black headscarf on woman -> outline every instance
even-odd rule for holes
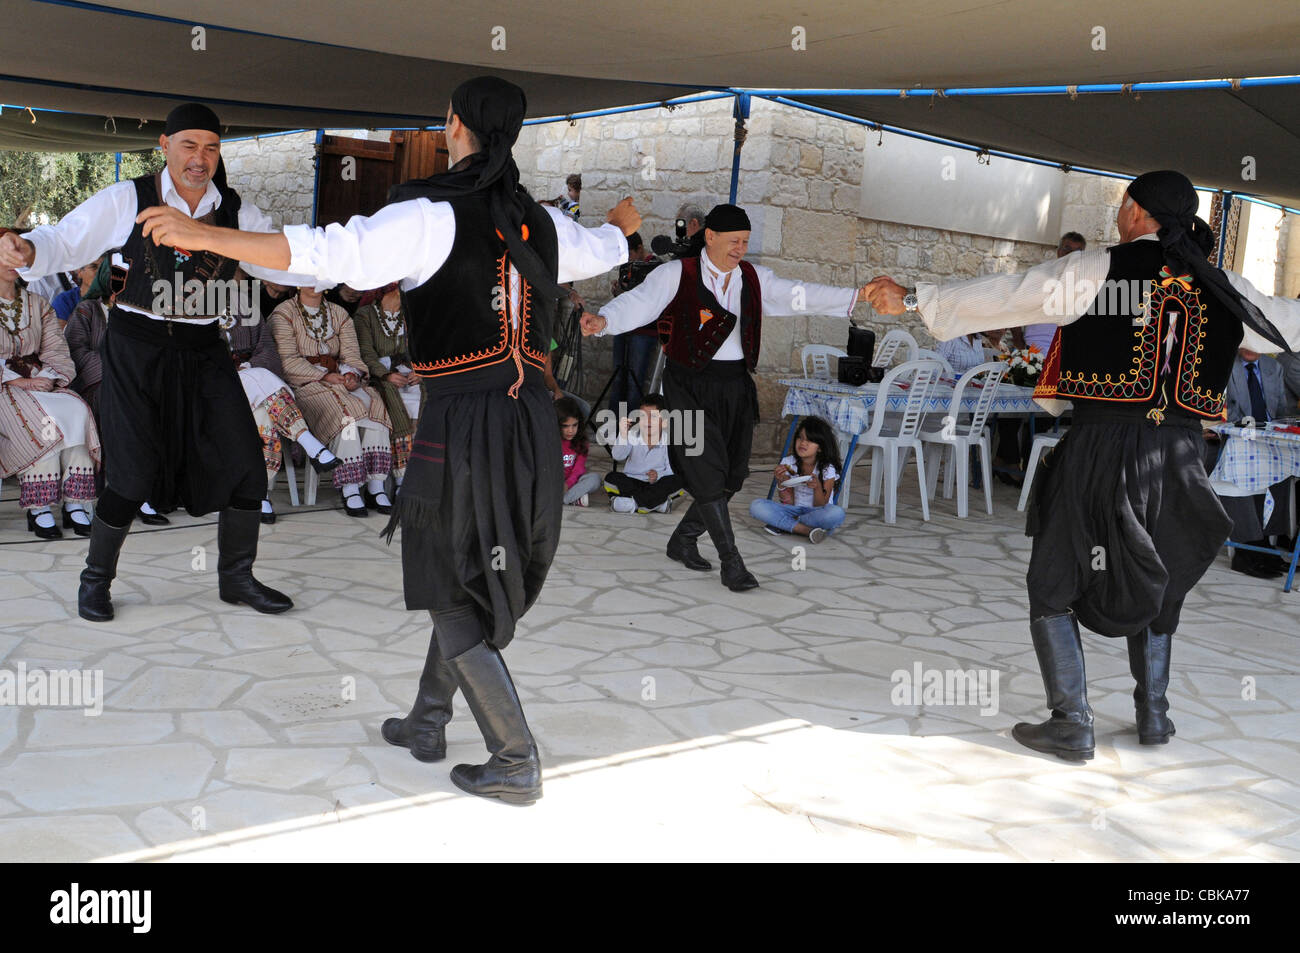
[[[1214,295],[1224,307],[1250,328],[1283,350],[1290,350],[1284,337],[1256,306],[1240,294],[1230,283],[1222,270],[1210,262],[1208,257],[1213,247],[1213,234],[1207,223],[1196,215],[1199,202],[1191,181],[1181,173],[1170,169],[1140,174],[1128,187],[1128,195],[1162,226],[1157,234],[1169,264],[1183,272],[1191,273],[1200,287]]]
[[[451,110],[478,139],[481,151],[463,159],[446,172],[394,186],[387,197],[390,203],[423,197],[435,201],[444,201],[483,191],[490,192],[490,209],[493,223],[507,244],[511,261],[538,297],[556,299],[568,292],[560,287],[535,250],[522,239],[521,230],[526,209],[533,200],[519,182],[519,172],[511,151],[520,131],[526,112],[526,97],[521,87],[497,77],[481,76],[458,85],[451,98]]]

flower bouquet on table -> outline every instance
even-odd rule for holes
[[[1012,384],[1022,387],[1034,387],[1044,364],[1044,356],[1041,350],[1033,345],[1023,349],[1011,349],[1001,354],[999,358],[1009,364],[1008,378]]]

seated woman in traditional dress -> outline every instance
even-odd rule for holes
[[[368,516],[368,505],[382,513],[390,513],[392,504],[383,487],[392,465],[389,416],[377,392],[365,385],[367,375],[351,319],[343,308],[325,301],[322,294],[304,286],[296,296],[278,306],[271,315],[271,328],[283,367],[283,377],[293,389],[296,402],[311,429],[342,462],[333,470],[334,486],[340,490],[348,516]],[[366,490],[364,500],[360,491],[363,483]]]
[[[316,473],[326,473],[335,469],[341,461],[310,430],[283,376],[282,362],[268,321],[259,314],[248,314],[253,309],[236,307],[237,315],[229,309],[219,320],[221,332],[229,347],[261,437],[268,478],[267,496],[262,502],[262,523],[275,523],[275,513],[269,497],[283,462],[283,436],[300,444]]]
[[[392,424],[391,435],[395,489],[400,490],[410,456],[415,425],[420,413],[423,391],[419,377],[412,373],[405,320],[400,291],[395,283],[385,287],[377,300],[358,309],[353,318],[361,356],[370,374],[372,386],[380,393]]]
[[[28,529],[44,540],[63,537],[50,507],[63,500],[63,525],[83,536],[90,536],[90,517],[85,504],[96,499],[95,472],[100,463],[100,440],[88,405],[68,387],[77,373],[63,336],[63,326],[47,300],[26,290],[12,268],[0,268],[0,359],[3,369],[3,384],[0,388],[0,478],[17,474],[19,485],[19,507],[27,511]]]

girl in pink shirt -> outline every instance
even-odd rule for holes
[[[565,397],[555,402],[559,422],[565,471],[565,492],[563,503],[587,507],[589,502],[588,495],[600,487],[602,480],[599,474],[587,472],[586,465],[589,443],[583,422],[581,409],[571,398]]]

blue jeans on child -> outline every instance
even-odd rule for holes
[[[809,528],[821,528],[830,533],[840,526],[846,517],[845,511],[837,505],[829,504],[819,507],[800,506],[767,499],[755,499],[750,506],[750,515],[764,523],[773,526],[786,532],[792,532],[796,523],[800,523]]]

